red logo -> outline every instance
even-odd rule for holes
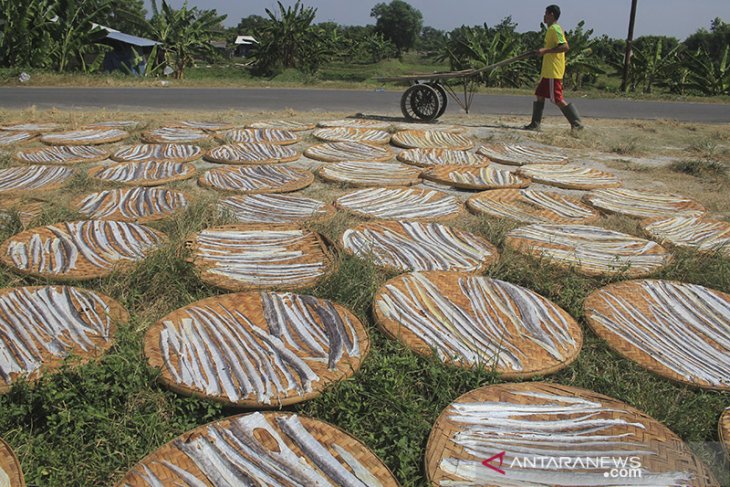
[[[507,452],[503,451],[495,455],[482,462],[483,465],[497,472],[502,475],[506,475],[506,472],[500,468],[503,464],[504,458]],[[494,461],[498,459],[500,464],[498,466],[492,465],[493,460]]]

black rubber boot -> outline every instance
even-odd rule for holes
[[[528,130],[533,130],[535,131],[540,130],[540,126],[543,114],[545,103],[544,99],[543,101],[537,101],[533,102],[533,107],[532,120],[530,124],[523,127],[523,129]]]
[[[569,122],[573,130],[582,130],[584,127],[581,121],[581,119],[575,106],[571,103],[564,107],[560,107],[562,112]]]

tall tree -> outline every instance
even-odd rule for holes
[[[166,63],[173,68],[175,79],[182,79],[184,75],[184,70],[193,63],[194,55],[213,54],[214,50],[209,41],[213,39],[214,31],[226,17],[226,15],[218,15],[215,10],[200,10],[195,7],[189,8],[186,1],[179,10],[173,9],[166,0],[162,0],[161,8],[158,8],[156,0],[152,0],[153,17],[150,23],[154,38],[162,43]]]
[[[267,19],[259,15],[250,15],[241,19],[236,28],[238,35],[250,35],[255,37],[258,33],[265,26],[268,21]]]
[[[403,0],[392,0],[390,4],[380,3],[374,6],[371,11],[371,17],[376,18],[376,32],[381,33],[385,39],[390,40],[396,47],[399,57],[404,51],[414,47],[419,34],[422,28],[423,20],[422,13]]]
[[[146,18],[147,12],[144,6],[143,0],[109,0],[110,8],[97,17],[94,22],[120,31],[124,33],[141,36],[145,35],[146,31]]]

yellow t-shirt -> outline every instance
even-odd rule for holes
[[[541,74],[541,78],[563,79],[565,70],[565,53],[552,53],[543,55]],[[545,47],[551,49],[567,42],[562,28],[556,23],[550,26],[547,30],[545,38]]]

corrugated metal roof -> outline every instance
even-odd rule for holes
[[[122,42],[132,45],[140,47],[151,47],[155,45],[159,45],[160,43],[156,41],[144,38],[122,33],[117,31],[108,32],[105,38]]]
[[[241,45],[254,44],[258,44],[258,41],[252,36],[243,36],[239,35],[236,39],[234,43],[234,44]]]

